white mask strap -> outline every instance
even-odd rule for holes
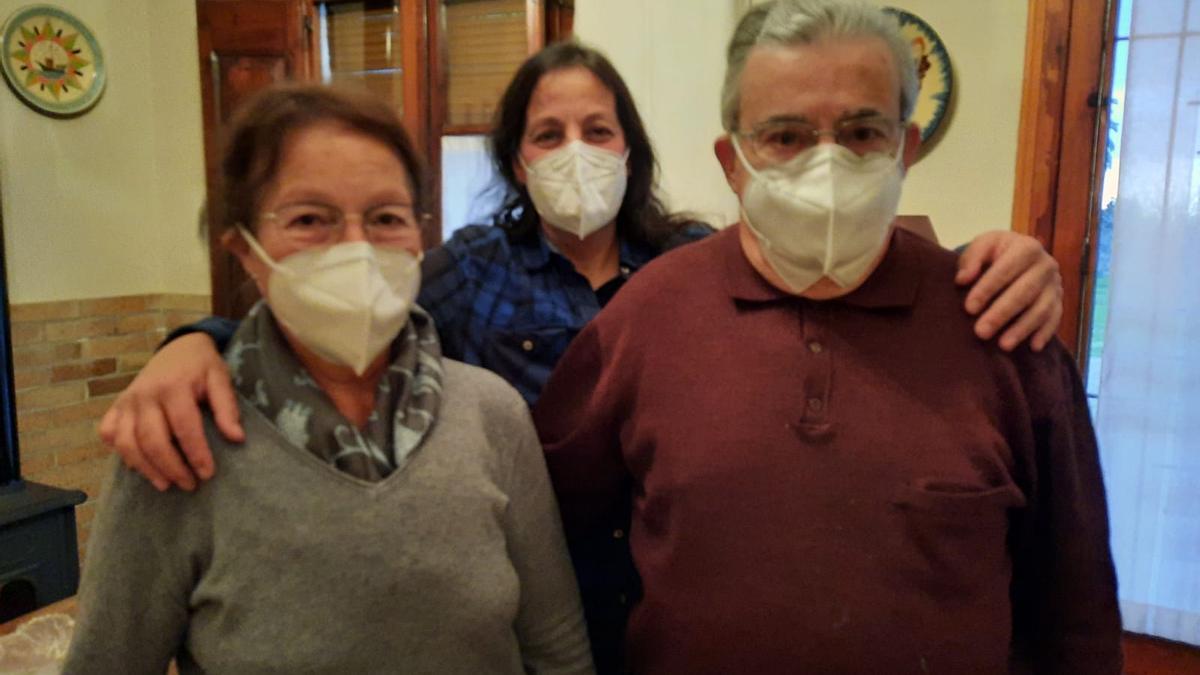
[[[274,271],[280,271],[281,267],[264,250],[254,236],[239,223],[235,227],[247,244],[260,260]]]
[[[731,132],[730,137],[731,143],[739,160],[745,169],[755,178],[761,178],[761,176],[757,170],[753,167],[751,165],[745,156],[738,140],[738,132]]]

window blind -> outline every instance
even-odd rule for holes
[[[447,124],[451,126],[469,125],[474,126],[489,124],[500,97],[516,70],[528,55],[525,0],[461,0],[454,2],[447,0],[445,9],[447,56]]]
[[[321,5],[321,43],[323,79],[330,83],[362,86],[377,95],[395,103],[399,112],[403,115],[403,52],[402,33],[399,29],[399,5],[393,0],[364,2],[326,3]]]

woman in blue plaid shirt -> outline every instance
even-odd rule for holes
[[[655,161],[651,144],[627,86],[608,60],[597,50],[573,42],[550,45],[525,61],[503,95],[490,138],[493,164],[502,181],[503,205],[490,224],[466,226],[424,256],[419,304],[435,317],[444,356],[490,369],[507,379],[532,406],[554,367],[572,339],[636,271],[666,250],[705,236],[713,230],[704,223],[668,213],[655,194]],[[212,458],[202,432],[197,401],[207,399],[221,432],[235,442],[243,437],[229,377],[217,349],[234,332],[234,323],[211,318],[172,338],[118,398],[101,423],[101,436],[134,468],[163,490],[174,484],[188,491],[213,474]],[[982,234],[962,252],[958,283],[975,283],[967,301],[967,311],[982,312],[976,333],[988,340],[1007,326],[1000,343],[1009,350],[1028,337],[1037,350],[1052,337],[1061,315],[1061,284],[1056,263],[1033,238],[1005,231]],[[616,521],[590,541],[570,541],[599,671],[618,671],[625,610],[637,595],[637,579],[624,542],[625,525]]]

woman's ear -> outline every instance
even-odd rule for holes
[[[241,261],[245,263],[245,258],[251,254],[250,248],[236,228],[231,228],[220,234],[220,243],[225,250],[231,253]]]
[[[240,232],[235,228],[231,228],[220,234],[220,243],[222,247],[236,257],[247,275],[253,279],[262,297],[267,297],[267,286],[266,281],[269,276],[269,268],[254,253]]]

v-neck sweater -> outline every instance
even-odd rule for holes
[[[80,592],[81,613],[65,673],[162,673],[173,656],[183,673],[403,672],[408,673],[590,673],[590,656],[576,588],[542,454],[523,399],[500,378],[482,369],[446,360],[443,400],[435,428],[405,467],[375,484],[355,479],[291,443],[245,399],[239,403],[247,440],[241,446],[224,441],[209,418],[205,429],[219,472],[194,493],[157,492],[146,480],[119,465],[98,516]]]

